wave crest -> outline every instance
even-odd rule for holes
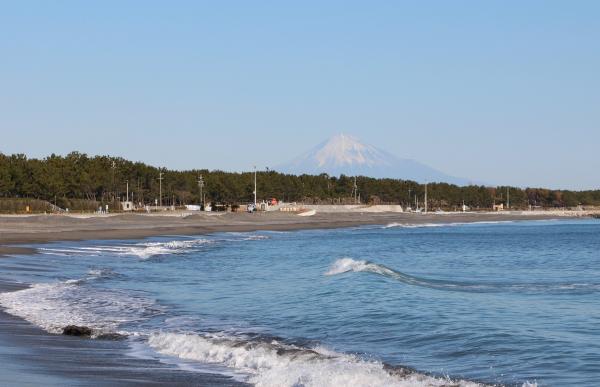
[[[448,379],[433,377],[404,368],[400,371],[377,361],[367,361],[353,355],[338,353],[322,347],[306,348],[282,343],[276,340],[252,340],[229,336],[209,336],[194,334],[170,333],[157,333],[150,336],[148,342],[153,349],[163,354],[177,357],[183,359],[227,366],[241,372],[248,374],[248,381],[258,386],[388,386],[445,386],[449,385],[469,387],[480,386],[480,384],[466,381],[452,381]]]
[[[143,260],[147,260],[158,256],[185,254],[197,251],[205,246],[221,243],[234,242],[256,241],[270,239],[270,236],[250,233],[230,233],[232,238],[196,238],[183,240],[161,241],[142,242],[133,244],[121,244],[109,246],[102,245],[94,246],[77,246],[66,248],[44,247],[37,249],[43,254],[64,256],[79,255],[83,255],[100,256],[106,254],[120,256],[133,256]]]
[[[514,223],[514,221],[506,220],[508,221],[486,221],[464,222],[438,223],[422,223],[418,224],[412,223],[405,223],[393,222],[386,225],[381,228],[387,229],[390,228],[420,228],[443,227],[465,226],[468,225],[484,225]]]
[[[324,275],[330,276],[342,274],[348,272],[368,272],[383,276],[400,282],[405,284],[424,287],[439,290],[469,292],[499,292],[503,291],[533,293],[545,293],[549,292],[558,293],[566,293],[581,294],[592,293],[600,291],[600,284],[594,283],[476,283],[451,281],[422,278],[410,275],[390,268],[384,265],[363,260],[356,260],[347,257],[336,260]]]

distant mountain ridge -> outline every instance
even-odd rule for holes
[[[347,134],[338,134],[298,157],[275,168],[278,171],[291,174],[317,174],[326,173],[333,176],[343,175],[359,175],[377,178],[391,178],[417,181],[421,183],[430,182],[445,182],[460,185],[466,185],[470,183],[467,179],[452,176],[414,160],[400,158],[368,144],[363,143],[355,137]]]

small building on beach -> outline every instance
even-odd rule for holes
[[[121,204],[122,210],[125,211],[133,211],[134,209],[134,205],[132,201],[122,201]]]

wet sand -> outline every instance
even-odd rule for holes
[[[164,235],[196,235],[216,232],[270,230],[286,231],[304,229],[335,228],[377,224],[383,225],[395,222],[406,224],[445,223],[460,223],[490,221],[538,220],[564,218],[553,214],[509,213],[447,213],[443,214],[387,213],[359,213],[355,212],[337,213],[321,213],[308,217],[302,217],[292,213],[279,212],[259,213],[187,213],[183,212],[154,215],[122,214],[111,216],[43,215],[21,216],[0,216],[0,255],[14,255],[30,253],[36,251],[26,246],[18,246],[57,241],[103,239],[140,239],[146,237]]]

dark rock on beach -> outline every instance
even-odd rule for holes
[[[91,336],[92,332],[90,328],[83,326],[70,325],[63,328],[63,335],[76,336],[82,336],[87,337]]]
[[[115,340],[113,341],[119,340],[123,340],[127,338],[127,336],[125,335],[120,334],[116,333],[104,333],[106,334],[101,334],[97,336],[97,339],[102,340]]]

